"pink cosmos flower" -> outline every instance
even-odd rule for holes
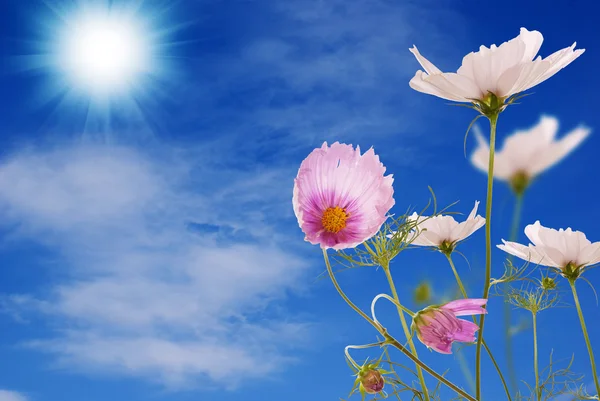
[[[384,176],[386,169],[372,149],[361,155],[358,145],[354,151],[353,146],[336,142],[329,147],[325,141],[321,148],[314,149],[301,165],[294,183],[293,196],[293,207],[300,227],[305,234],[305,240],[313,244],[320,244],[323,249],[331,248],[338,249],[353,248],[375,235],[386,219],[386,214],[394,204],[392,182],[392,175]]]
[[[456,318],[462,316],[481,314],[485,314],[488,312],[482,307],[487,303],[487,299],[459,299],[440,306],[430,306],[417,313],[413,319],[412,328],[416,333],[420,341],[428,347],[440,353],[447,354],[452,354],[451,347],[453,342],[475,342],[475,332],[479,329],[478,325],[470,321]]]

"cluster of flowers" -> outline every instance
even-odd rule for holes
[[[495,152],[494,146],[497,117],[523,92],[548,79],[581,55],[584,50],[575,50],[575,44],[543,59],[536,56],[543,39],[540,33],[522,28],[519,36],[499,46],[483,47],[467,55],[456,73],[444,73],[420,54],[416,47],[410,49],[425,71],[418,71],[409,84],[413,89],[445,99],[466,103],[491,121],[490,145],[481,135],[477,135],[478,146],[471,156],[472,165],[488,174],[488,195],[485,218],[477,215],[478,201],[465,221],[459,223],[450,215],[421,216],[416,213],[406,217],[413,235],[402,240],[411,245],[436,248],[448,258],[464,297],[441,305],[431,305],[414,314],[401,305],[393,289],[394,297],[383,295],[398,306],[403,323],[403,312],[412,316],[411,330],[425,346],[442,354],[451,354],[453,342],[476,342],[476,331],[481,329],[477,360],[478,389],[476,397],[469,396],[419,361],[414,347],[409,351],[400,345],[396,347],[416,362],[418,371],[425,370],[469,400],[481,400],[479,354],[483,333],[483,319],[488,301],[491,261],[491,234],[487,231],[486,267],[487,271],[484,296],[478,299],[468,298],[450,256],[459,243],[484,226],[491,217],[492,179],[506,181],[518,196],[522,195],[535,177],[564,158],[588,136],[590,130],[581,126],[557,141],[558,121],[545,115],[532,130],[518,132],[506,139],[503,149]],[[394,205],[393,175],[385,175],[386,169],[372,148],[362,155],[359,147],[336,142],[330,146],[326,143],[311,152],[300,166],[293,189],[293,207],[306,241],[322,246],[328,267],[327,249],[341,250],[355,248],[377,235],[388,218],[388,213]],[[580,231],[545,228],[537,221],[525,227],[525,233],[532,243],[527,245],[503,240],[498,248],[525,261],[554,269],[571,283],[576,298],[574,282],[587,268],[600,262],[600,242],[591,243]],[[385,372],[373,363],[356,368],[361,393],[375,394],[383,391]],[[397,343],[376,319],[373,310],[373,320],[365,316],[386,337],[386,344]],[[588,345],[595,383],[598,388],[595,363],[581,313],[581,323]],[[469,315],[482,315],[478,323],[458,318]],[[346,301],[355,307],[342,292],[330,271],[330,277]],[[425,399],[429,399],[423,380],[420,375]],[[396,234],[390,231],[386,236],[392,242]]]

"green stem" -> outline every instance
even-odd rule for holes
[[[402,309],[397,305],[401,305],[388,264],[382,266],[389,284],[391,292],[393,297],[396,302],[398,312],[403,329],[411,351],[414,356],[418,358],[417,350],[414,344],[410,330],[403,313]],[[417,373],[423,392],[426,401],[430,400],[428,389],[427,389],[423,373],[421,368],[417,364]]]
[[[361,368],[351,356],[348,350],[351,349],[363,349],[370,348],[378,346],[381,346],[385,343],[381,342],[377,342],[379,343],[374,343],[363,345],[349,345],[345,347],[345,351],[344,351],[346,356],[353,366],[358,370]]]
[[[535,383],[535,387],[536,397],[538,401],[541,401],[541,396],[542,396],[540,384],[539,380],[538,361],[538,352],[537,329],[537,320],[536,313],[532,312],[533,327],[534,349],[534,363]]]
[[[500,378],[504,388],[506,394],[509,401],[513,401],[512,400],[509,389],[501,370],[494,357],[491,351],[487,345],[483,337],[482,333],[479,334],[482,339],[483,345],[491,360]],[[451,254],[445,254],[448,260],[451,267],[460,290],[464,298],[468,298],[468,295],[452,259]],[[475,316],[472,321],[476,322]]]
[[[490,287],[491,271],[491,222],[492,204],[493,182],[494,159],[497,119],[498,121],[498,114],[494,114],[489,117],[490,123],[490,140],[487,189],[486,204],[486,222],[485,226],[486,236],[486,266],[483,298],[488,300]],[[485,318],[486,314],[481,314],[479,321],[480,332],[477,343],[476,352],[476,398],[481,400],[481,350],[483,337]]]
[[[511,305],[508,299],[509,287],[509,283],[504,283],[504,303],[503,307],[504,311],[504,318],[505,340],[506,346],[505,350],[506,354],[505,355],[508,367],[509,379],[511,386],[514,391],[518,387],[513,355],[513,345],[512,336],[510,331],[512,326],[511,319]],[[508,241],[517,242],[523,199],[523,193],[517,193],[512,222],[511,233]],[[512,255],[509,255],[508,259],[512,262]]]
[[[477,401],[477,399],[473,397],[438,373],[412,354],[409,350],[388,334],[386,329],[374,321],[351,301],[345,294],[339,285],[335,277],[329,261],[326,249],[323,249],[323,253],[329,277],[340,295],[352,309],[360,315],[369,323],[385,338],[387,343],[393,346],[406,355],[412,361],[429,374],[464,398],[469,401]]]
[[[586,343],[590,360],[592,371],[593,376],[596,389],[597,395],[600,396],[600,383],[598,378],[595,360],[592,348],[586,326],[583,314],[577,293],[575,283],[575,279],[573,280],[569,280],[580,321],[583,333]]]
[[[374,319],[374,307],[376,302],[379,298],[383,298],[387,299],[399,308],[404,312],[413,318],[415,316],[415,312],[412,311],[401,304],[393,298],[386,294],[379,294],[373,299],[371,308],[372,312],[372,316]]]

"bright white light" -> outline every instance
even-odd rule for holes
[[[103,93],[121,91],[134,83],[136,77],[147,66],[149,53],[147,42],[133,20],[108,15],[97,14],[81,17],[73,23],[68,26],[68,30],[63,33],[62,60],[63,69],[77,85],[95,93]]]
[[[31,18],[38,28],[35,35],[26,39],[27,47],[20,56],[13,59],[23,71],[45,72],[47,78],[42,85],[37,86],[37,95],[32,102],[33,107],[53,107],[45,124],[49,126],[72,126],[83,135],[111,135],[124,132],[123,127],[133,126],[135,132],[146,132],[146,128],[152,129],[150,120],[160,114],[160,110],[155,109],[162,99],[171,99],[170,86],[174,84],[173,68],[176,64],[177,54],[174,37],[184,24],[173,24],[169,19],[174,0],[45,0],[41,2],[47,6],[34,8],[39,14]]]

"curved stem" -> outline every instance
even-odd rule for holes
[[[323,253],[329,277],[340,295],[352,309],[360,315],[378,331],[385,338],[387,343],[395,347],[421,368],[442,383],[469,401],[477,401],[477,399],[471,396],[441,375],[436,372],[423,362],[416,357],[407,349],[390,335],[388,334],[386,329],[374,321],[352,302],[345,294],[339,285],[334,275],[328,258],[327,251],[323,248]]]
[[[508,299],[508,292],[509,284],[504,282],[504,302],[503,306],[504,316],[505,344],[506,342],[505,352],[505,356],[508,368],[509,380],[512,388],[515,389],[518,387],[513,355],[513,344],[511,332],[511,305]],[[511,230],[509,241],[516,242],[518,237],[518,231],[520,222],[523,199],[523,193],[517,193],[513,214]],[[512,255],[508,255],[508,259],[512,262]]]
[[[374,343],[363,345],[350,345],[346,346],[344,352],[346,356],[348,359],[357,370],[360,370],[360,367],[354,360],[350,355],[348,351],[350,349],[363,349],[375,347],[384,345],[384,342],[377,342],[379,343]]]
[[[532,316],[534,347],[534,366],[535,380],[535,384],[536,400],[541,401],[541,389],[539,380],[538,361],[538,352],[537,329],[537,322],[536,313],[532,312]]]
[[[414,317],[415,313],[410,310],[399,303],[394,299],[388,295],[386,294],[379,294],[372,300],[371,307],[371,314],[373,319],[376,323],[380,323],[379,322],[376,317],[375,310],[375,306],[378,299],[383,298],[384,298],[395,304],[398,308],[402,309],[402,311],[408,314],[410,315],[408,316]]]
[[[509,389],[501,370],[494,357],[491,351],[483,338],[483,335],[480,333],[482,340],[483,345],[497,371],[503,385],[506,394],[509,401],[513,401],[512,400]],[[467,293],[461,279],[455,266],[452,259],[451,254],[445,254],[448,260],[451,267],[460,290],[464,298],[468,298]],[[475,316],[472,321],[476,322]]]
[[[403,313],[403,309],[398,305],[401,305],[399,299],[388,264],[382,266],[389,284],[395,303],[398,307],[398,313],[408,344],[413,355],[418,358],[417,352],[410,330]],[[426,401],[429,401],[430,399],[429,393],[427,388],[422,370],[419,365],[417,368],[417,375],[419,379],[423,392]]]
[[[495,149],[496,130],[497,126],[498,114],[494,114],[489,117],[490,123],[490,143],[489,152],[488,177],[486,203],[486,222],[485,226],[486,236],[486,265],[483,298],[487,299],[489,296],[491,273],[491,222],[492,206],[493,184],[494,157]],[[481,400],[481,350],[483,337],[485,318],[486,314],[482,314],[479,319],[480,335],[479,333],[476,350],[476,398]]]
[[[583,334],[585,339],[586,343],[591,364],[591,367],[595,385],[596,389],[597,395],[600,396],[600,383],[598,378],[595,360],[592,348],[586,326],[583,314],[577,293],[575,284],[575,280],[569,280],[577,310],[581,325]]]

